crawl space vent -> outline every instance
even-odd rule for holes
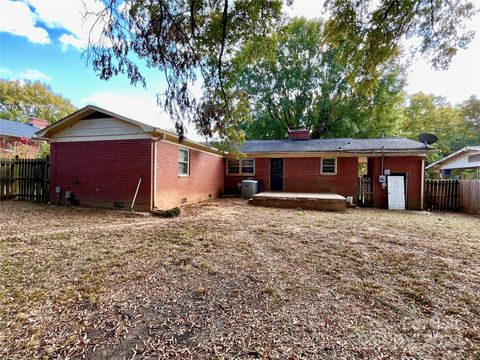
[[[114,202],[114,207],[117,208],[124,208],[125,206],[124,202]]]

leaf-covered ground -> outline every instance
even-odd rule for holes
[[[288,359],[341,358],[480,358],[480,219],[468,215],[356,209],[341,213],[332,213],[253,207],[240,200],[219,200],[183,208],[181,217],[169,219],[90,209],[65,208],[21,202],[1,202],[0,210],[0,359],[61,358],[116,359],[131,358]]]

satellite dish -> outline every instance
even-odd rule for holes
[[[426,145],[426,146],[429,145],[433,144],[438,141],[438,137],[436,135],[425,133],[423,133],[418,136],[419,141]]]

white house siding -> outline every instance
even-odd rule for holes
[[[54,134],[51,138],[51,142],[63,142],[86,141],[111,140],[130,139],[138,139],[149,138],[152,136],[139,126],[125,121],[114,118],[96,118],[94,119],[87,119],[81,120],[65,128]]]
[[[480,151],[467,151],[460,154],[453,158],[447,160],[440,165],[440,169],[444,170],[445,169],[454,169],[471,168],[480,167],[480,161],[473,161],[480,157]],[[473,160],[471,155],[478,155],[473,157]],[[470,156],[470,161],[469,159]]]

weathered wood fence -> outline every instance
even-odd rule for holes
[[[359,193],[358,204],[361,206],[373,206],[373,179],[369,177],[361,177],[359,180]]]
[[[459,207],[459,188],[460,180],[426,180],[425,185],[425,193],[424,195],[425,209],[431,211],[458,211]]]
[[[459,189],[459,211],[480,216],[480,179],[473,180],[460,180]]]
[[[49,190],[50,180],[49,171],[50,164],[49,159],[17,159],[0,159],[0,199],[11,198],[17,198],[23,200],[28,200],[41,201],[45,202],[49,200]]]

